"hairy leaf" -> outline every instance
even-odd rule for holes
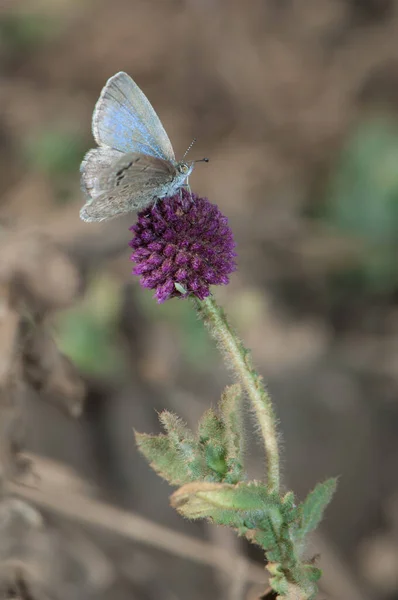
[[[205,449],[205,456],[206,464],[210,470],[214,472],[214,477],[217,478],[217,481],[223,481],[224,477],[228,470],[228,468],[225,459],[225,450],[219,447],[215,447],[209,443]]]
[[[232,485],[224,484],[215,489],[204,490],[200,492],[201,496],[206,499],[209,503],[224,509],[248,511],[267,511],[279,505],[279,499],[268,494],[266,486],[262,484],[250,483],[240,483],[242,484]]]
[[[304,573],[308,579],[310,581],[315,582],[319,581],[322,575],[322,571],[318,568],[313,565],[304,565],[303,568]]]
[[[250,484],[233,485],[207,482],[195,482],[183,486],[171,496],[171,505],[186,517],[191,519],[208,518],[219,524],[228,525],[237,529],[243,534],[250,530],[261,528],[264,522],[271,531],[273,544],[282,525],[282,518],[276,499],[267,495],[265,486]]]
[[[285,494],[282,500],[281,509],[285,522],[290,524],[298,522],[299,510],[295,503],[295,499],[294,494],[291,490]]]
[[[221,482],[228,470],[225,459],[226,449],[224,425],[220,419],[211,408],[204,413],[199,423],[198,430],[198,435],[199,445],[202,449],[207,466],[211,472],[214,472],[211,478]]]
[[[295,536],[299,539],[304,538],[307,534],[315,529],[321,521],[324,510],[330,502],[337,486],[337,478],[331,478],[324,482],[317,484],[315,488],[309,494],[300,508],[301,512],[301,524]]]
[[[198,444],[192,432],[178,416],[165,409],[159,416],[161,422],[168,434],[168,438],[175,449],[176,453],[183,461],[190,475],[190,481],[204,479],[208,474],[208,470],[206,466],[205,461]]]
[[[220,419],[212,409],[208,409],[203,415],[198,426],[198,435],[200,443],[205,444],[210,441],[216,446],[224,447],[225,440],[224,435],[224,425]]]
[[[163,435],[154,436],[135,432],[136,441],[139,449],[149,462],[152,468],[172,485],[181,485],[193,480],[193,478],[186,464],[176,449],[170,441],[167,436]]]
[[[241,410],[242,398],[242,390],[239,384],[226,387],[220,403],[221,417],[225,427],[226,453],[226,459],[229,471],[229,475],[230,483],[237,483],[242,476],[243,468],[243,430]]]
[[[187,426],[182,420],[182,419],[170,411],[164,410],[159,414],[159,419],[167,433],[170,439],[176,446],[182,443],[188,442],[189,443],[194,443],[194,437],[191,431]]]
[[[269,582],[273,590],[278,593],[282,597],[287,595],[289,591],[289,582],[288,582],[280,564],[271,562],[266,566],[271,576]]]
[[[227,484],[204,482],[195,482],[184,485],[175,492],[171,497],[171,505],[187,518],[195,519],[200,518],[211,518],[224,508],[218,504],[213,503],[207,499],[206,494],[213,492],[220,493],[223,488],[228,487],[232,487]]]

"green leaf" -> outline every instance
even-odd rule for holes
[[[304,503],[300,506],[301,512],[301,523],[296,535],[297,539],[301,539],[316,528],[322,519],[323,513],[327,506],[329,504],[336,489],[337,483],[337,478],[331,478],[324,482],[317,484],[315,488],[308,495]]]
[[[181,485],[193,480],[193,478],[186,464],[177,450],[168,437],[164,435],[151,435],[135,432],[135,436],[138,447],[140,451],[149,462],[151,467],[161,476],[173,485]]]
[[[184,463],[190,475],[190,481],[204,479],[208,474],[208,470],[205,461],[198,444],[193,434],[183,421],[176,415],[165,409],[159,416],[161,422],[168,434],[168,438],[173,446],[177,454]]]
[[[295,499],[294,494],[291,490],[285,494],[282,500],[281,508],[284,519],[285,522],[289,524],[295,523],[298,520],[299,510],[295,503]]]
[[[217,480],[222,481],[228,469],[225,459],[226,451],[224,425],[220,419],[212,409],[208,409],[204,414],[199,423],[198,430],[198,437],[200,446],[202,446],[207,466],[210,470],[214,472],[214,476]]]
[[[316,582],[321,578],[322,574],[322,570],[312,565],[304,565],[303,567],[303,571],[304,575],[309,581],[317,583]]]
[[[289,592],[289,584],[287,580],[284,576],[279,576],[281,577],[272,577],[269,579],[269,583],[272,589],[278,594],[278,598],[287,596]],[[296,597],[299,598],[299,596]]]
[[[225,459],[225,450],[220,447],[214,447],[212,444],[208,443],[205,449],[205,459],[207,467],[214,473],[214,478],[221,482],[224,480],[224,477],[228,471],[228,468]]]
[[[201,496],[214,505],[224,509],[228,509],[238,511],[271,511],[278,506],[279,500],[268,494],[266,486],[261,484],[252,483],[244,484],[230,485],[224,484],[217,489],[213,489],[206,492],[201,492]]]
[[[268,563],[267,568],[271,576],[269,580],[269,583],[274,591],[278,593],[278,595],[282,596],[286,596],[289,591],[289,583],[284,573],[280,564],[276,563]]]
[[[233,487],[226,484],[207,482],[196,482],[185,485],[178,489],[171,497],[171,505],[186,518],[196,519],[201,518],[212,518],[219,510],[224,508],[220,504],[216,504],[207,498],[207,494],[213,492],[217,494],[227,487]]]
[[[263,518],[261,525],[261,530],[256,530],[253,536],[252,541],[261,546],[266,553],[268,560],[278,562],[283,560],[282,551],[280,546],[279,539],[273,527],[270,519]]]
[[[208,409],[199,421],[198,430],[199,443],[205,444],[210,441],[215,446],[224,447],[224,426],[222,422],[212,409]]]
[[[194,437],[191,431],[183,421],[182,419],[173,413],[167,410],[160,412],[159,419],[170,438],[176,445],[187,442],[194,444],[195,442]]]
[[[240,384],[236,384],[226,388],[222,396],[220,404],[221,418],[224,424],[225,431],[226,451],[226,460],[229,471],[229,483],[236,483],[241,479],[243,472],[243,430],[241,410],[242,400],[242,390]]]
[[[268,495],[265,485],[247,484],[233,485],[222,483],[196,482],[181,487],[172,496],[172,505],[184,516],[192,519],[209,518],[219,524],[231,526],[239,530],[241,534],[250,529],[255,529],[261,526],[268,519],[271,529],[278,531],[282,526],[282,518],[278,506],[278,500]],[[272,533],[274,539],[276,534]]]

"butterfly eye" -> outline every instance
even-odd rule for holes
[[[183,163],[179,165],[179,171],[183,174],[184,174],[188,173],[189,169],[188,165],[184,163]]]

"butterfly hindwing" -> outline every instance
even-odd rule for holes
[[[94,186],[95,192],[81,210],[80,215],[84,221],[100,221],[107,220],[126,213],[144,208],[157,198],[161,198],[172,190],[176,174],[175,168],[167,161],[150,156],[137,153],[128,153],[119,158],[110,166],[100,171]]]
[[[104,191],[101,187],[102,174],[110,169],[112,165],[124,156],[122,152],[104,147],[89,150],[86,154],[80,167],[81,175],[81,187],[84,192],[89,198],[93,198],[99,195]]]

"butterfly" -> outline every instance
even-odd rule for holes
[[[92,124],[92,132],[98,147],[88,151],[81,165],[81,186],[88,200],[80,211],[81,219],[88,222],[95,222],[108,220],[135,210],[141,210],[152,204],[158,199],[175,194],[185,183],[194,168],[194,163],[199,161],[177,162],[171,143],[156,113],[147,98],[130,76],[120,71],[108,80],[101,93],[94,110]],[[209,159],[201,159],[207,163]]]

